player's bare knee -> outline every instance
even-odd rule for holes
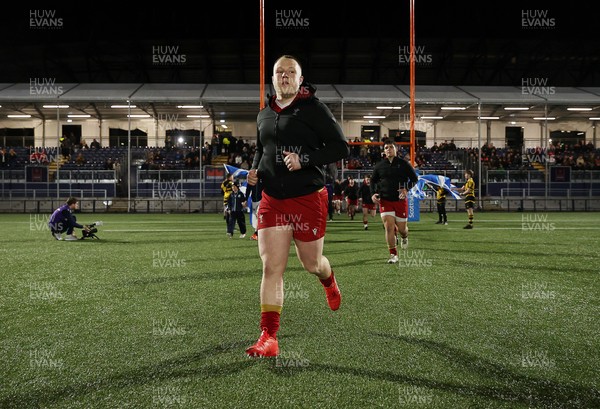
[[[282,268],[276,265],[270,265],[265,263],[263,267],[263,276],[268,278],[279,277],[283,276],[284,268]]]
[[[316,259],[312,259],[308,260],[300,260],[301,263],[304,269],[308,272],[312,274],[317,274],[319,271],[319,265]]]

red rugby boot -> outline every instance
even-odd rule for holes
[[[274,357],[279,354],[278,341],[275,337],[272,336],[268,333],[267,328],[263,328],[261,335],[256,343],[246,349],[247,356],[256,357]]]
[[[324,287],[326,294],[327,302],[331,310],[335,311],[339,308],[341,301],[341,293],[336,281],[335,277],[332,272],[333,278],[331,285],[327,287]]]

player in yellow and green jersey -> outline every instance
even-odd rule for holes
[[[446,190],[441,186],[439,186],[436,192],[437,209],[439,218],[438,222],[435,224],[441,224],[448,225],[447,220],[446,207]]]
[[[455,189],[460,192],[461,196],[465,196],[465,207],[468,214],[468,224],[463,228],[468,229],[473,229],[473,213],[475,205],[476,189],[475,183],[473,177],[473,170],[466,170],[464,174],[465,175],[466,183],[460,188]]]

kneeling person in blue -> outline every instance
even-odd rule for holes
[[[240,190],[238,181],[233,182],[233,190],[227,200],[227,210],[229,214],[227,229],[227,234],[229,238],[232,238],[236,222],[237,222],[240,232],[240,238],[244,238],[246,233],[245,211],[247,200],[246,195]]]
[[[48,225],[53,236],[57,240],[63,240],[62,233],[66,233],[66,236],[64,240],[70,241],[79,239],[74,234],[74,228],[86,229],[88,228],[76,222],[76,217],[72,214],[78,207],[78,200],[74,197],[69,197],[66,202],[54,211],[50,218]]]

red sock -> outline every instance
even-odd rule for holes
[[[279,329],[280,323],[280,313],[276,311],[270,311],[266,312],[261,312],[261,318],[260,325],[261,329],[263,328],[267,328],[268,333],[272,336],[276,338]]]
[[[391,248],[390,247],[389,251],[391,255],[397,255],[397,248],[395,247]]]
[[[333,281],[334,274],[332,269],[331,274],[327,279],[320,279],[320,281],[324,287],[329,287],[332,285]]]

